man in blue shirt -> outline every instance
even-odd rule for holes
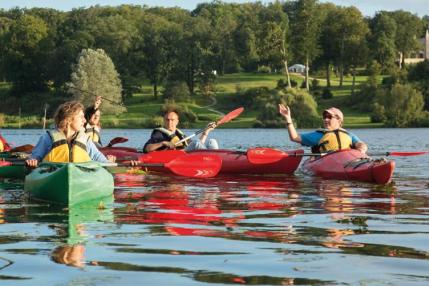
[[[334,107],[324,110],[322,115],[324,128],[311,132],[299,134],[294,127],[292,120],[290,108],[282,104],[279,104],[279,113],[285,118],[289,135],[291,141],[302,144],[304,146],[312,147],[314,152],[327,152],[351,148],[356,149],[366,155],[367,145],[355,135],[342,128],[341,129],[344,118],[343,113],[338,109]]]

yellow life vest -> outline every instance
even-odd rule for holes
[[[324,134],[320,140],[318,146],[319,150],[317,151],[322,152],[328,152],[352,148],[352,140],[350,134],[344,129],[340,128],[335,130],[320,129],[316,131],[320,132]]]
[[[5,150],[3,142],[0,140],[0,152],[4,152],[5,151],[4,148]]]
[[[184,133],[180,130],[178,129],[174,132],[162,127],[159,127],[154,129],[168,136],[170,142],[174,143],[175,144],[182,139],[186,137]],[[181,149],[186,147],[187,145],[188,147],[188,143],[189,142],[185,141],[176,146],[177,149]]]
[[[100,132],[100,128],[97,126],[93,126],[88,123],[85,126],[85,132],[94,143],[96,143],[96,145],[97,147],[102,145],[101,140]]]
[[[68,143],[65,136],[62,132],[55,130],[49,130],[48,133],[52,140],[52,148],[50,152],[46,155],[43,161],[52,162],[87,162],[92,160],[87,152],[86,145],[89,139],[83,130],[79,131],[76,136],[74,140],[73,139],[70,147]]]

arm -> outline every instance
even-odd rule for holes
[[[175,147],[174,143],[167,141],[161,141],[163,142],[148,144],[146,144],[144,148],[144,151],[147,153],[154,151],[155,151],[162,148],[162,147],[166,147],[168,149],[174,149]]]
[[[87,150],[88,154],[91,159],[91,160],[103,163],[113,162],[115,161],[115,157],[113,156],[108,156],[108,158],[105,157],[104,154],[101,153],[95,145],[92,140],[88,140],[87,143]]]
[[[351,133],[352,143],[352,148],[353,148],[360,151],[362,154],[366,155],[368,148],[367,144],[362,141],[355,135]]]
[[[31,156],[27,161],[26,159],[26,164],[31,167],[37,167],[38,163],[39,162],[43,160],[43,159],[49,152],[52,148],[52,141],[48,133],[46,131],[39,139],[38,143],[36,145],[33,149],[31,155]]]
[[[151,137],[145,144],[143,148],[143,152],[147,153],[158,150],[169,149],[174,149],[175,145],[171,142],[166,140],[161,132],[154,130],[151,135]]]
[[[94,109],[99,109],[99,108],[101,104],[102,100],[101,96],[96,96],[94,103]]]
[[[207,138],[209,133],[217,126],[216,123],[217,122],[212,122],[207,125],[207,129],[201,134],[200,138],[200,142],[203,144],[204,144]]]
[[[302,141],[301,137],[297,132],[293,124],[293,122],[291,116],[290,108],[289,107],[282,104],[279,104],[279,113],[285,118],[289,136],[290,140],[297,143],[302,143]]]

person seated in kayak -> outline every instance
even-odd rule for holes
[[[57,129],[48,131],[41,136],[37,144],[33,149],[30,159],[26,160],[27,165],[31,167],[36,167],[40,161],[53,162],[79,162],[96,161],[106,163],[115,161],[115,157],[111,156],[105,157],[97,148],[89,137],[85,133],[83,127],[85,120],[83,111],[84,107],[79,101],[69,101],[59,106],[54,116],[55,125]]]
[[[324,128],[319,129],[315,131],[299,134],[296,130],[293,124],[290,108],[282,104],[279,104],[279,112],[286,120],[286,122],[290,140],[294,142],[302,144],[304,146],[312,147],[312,153],[323,153],[352,148],[359,150],[362,154],[366,154],[367,149],[367,145],[355,135],[342,128],[342,124],[344,119],[343,114],[340,110],[334,107],[329,108],[323,111],[322,115]]]
[[[84,126],[85,130],[85,132],[90,138],[98,148],[102,147],[101,137],[100,134],[101,130],[100,123],[100,119],[101,113],[99,108],[101,104],[101,97],[97,96],[93,105],[86,108],[84,114],[86,122]]]
[[[186,136],[177,126],[179,122],[179,114],[177,110],[173,109],[168,109],[164,114],[164,126],[153,129],[150,139],[145,144],[143,150],[145,153],[162,150],[173,149],[184,149],[187,151],[202,149],[219,149],[217,141],[214,139],[210,139],[206,142],[209,133],[216,127],[216,123],[214,122],[208,124],[208,129],[203,132],[198,140],[193,141],[189,143],[190,140],[185,141],[176,145],[176,143],[182,139],[186,138]]]

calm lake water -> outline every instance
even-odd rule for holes
[[[366,183],[322,180],[306,176],[298,170],[293,176],[275,177],[251,176],[222,177],[203,180],[135,174],[117,175],[114,198],[105,199],[105,210],[89,205],[67,210],[29,200],[20,181],[0,181],[0,285],[184,285],[207,284],[294,285],[429,285],[429,155],[410,157],[393,157],[397,166],[392,185],[378,186]],[[371,152],[429,150],[429,129],[355,129],[354,133],[367,142]],[[219,129],[212,133],[223,148],[240,149],[257,146],[268,146],[286,149],[295,149],[300,147],[289,142],[286,130],[233,129]],[[104,143],[116,136],[128,137],[129,141],[121,146],[141,147],[150,134],[150,130],[103,130]],[[41,130],[2,130],[2,134],[14,144],[36,143]],[[196,130],[186,130],[189,135]]]

